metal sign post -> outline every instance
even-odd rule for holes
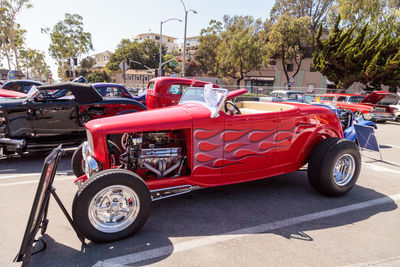
[[[119,65],[119,66],[122,71],[123,78],[124,84],[125,86],[126,82],[126,72],[128,69],[128,67],[125,60],[122,60]]]

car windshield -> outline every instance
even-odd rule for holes
[[[288,93],[287,95],[287,99],[292,100],[304,101],[303,100],[303,95],[305,94],[297,92],[295,93]]]
[[[359,102],[366,97],[363,96],[352,96],[350,97],[348,102],[351,103],[359,103]]]
[[[227,89],[217,88],[212,88],[212,84],[204,86],[206,87],[190,87],[186,89],[183,95],[180,100],[179,104],[188,103],[199,103],[205,106],[210,109],[212,118],[218,116],[220,110],[226,98],[228,93]]]
[[[320,100],[327,101],[333,101],[334,99],[334,97],[332,96],[322,96],[321,95]]]

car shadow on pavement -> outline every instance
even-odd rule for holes
[[[308,184],[306,172],[299,171],[292,173],[258,181],[200,190],[184,195],[159,201],[153,202],[152,209],[149,219],[142,229],[135,235],[120,241],[103,244],[88,243],[81,251],[64,244],[49,232],[50,236],[46,236],[48,247],[45,252],[35,255],[32,259],[32,266],[88,266],[98,263],[98,267],[108,259],[135,253],[138,257],[130,258],[129,266],[143,265],[162,261],[174,252],[174,244],[211,236],[217,236],[241,229],[262,225],[287,219],[382,198],[387,196],[372,189],[357,185],[347,195],[337,198],[330,198],[319,195]],[[307,232],[313,230],[333,228],[365,220],[377,214],[397,209],[397,205],[393,200],[385,204],[332,216],[327,219],[305,222],[288,227],[266,232],[289,238],[295,238],[308,242],[313,241],[313,237]],[[162,252],[157,258],[157,253],[141,262],[139,254],[143,255],[150,250]]]
[[[22,174],[39,173],[41,172],[44,159],[49,155],[51,151],[47,151],[45,152],[38,152],[27,154],[20,156],[14,156],[7,158],[0,158],[0,175],[8,175],[6,174],[15,175]],[[71,159],[74,149],[67,149],[59,164],[58,172],[71,172]]]

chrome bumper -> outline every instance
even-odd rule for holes
[[[27,142],[23,139],[16,139],[4,138],[0,138],[0,144],[10,145],[12,146],[16,146],[14,147],[20,149],[24,147],[25,147],[26,143]]]
[[[0,156],[3,156],[6,150],[8,154],[9,152],[14,153],[15,153],[19,154],[23,152],[26,145],[26,141],[23,139],[13,139],[0,137]]]
[[[92,177],[95,173],[99,172],[102,168],[100,164],[92,157],[92,154],[89,147],[88,142],[84,142],[82,148],[82,154],[84,162],[84,171],[88,178]]]
[[[383,121],[392,120],[394,121],[396,118],[394,114],[386,113],[370,113],[370,118],[365,118],[370,120],[371,120],[371,119],[379,121],[380,120],[385,120]]]

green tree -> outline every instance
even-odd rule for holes
[[[143,54],[142,53],[142,58],[140,62],[142,62],[142,63],[150,68],[157,68],[159,63],[159,46],[154,42],[156,41],[149,39],[147,39],[140,43],[139,42],[139,47]],[[165,47],[163,47],[162,52],[165,56],[166,51]],[[135,66],[136,68],[140,69],[140,65],[136,64]],[[142,68],[144,68],[143,65]]]
[[[273,57],[281,58],[284,73],[288,83],[289,82],[288,63],[295,63],[296,67],[294,68],[294,72],[290,77],[295,77],[299,72],[303,59],[307,56],[306,49],[312,46],[313,39],[310,30],[310,17],[302,17],[298,18],[285,14],[283,14],[276,23],[272,25],[268,36],[269,42],[267,45],[269,51]]]
[[[270,12],[271,22],[276,23],[282,15],[286,14],[296,18],[309,17],[310,21],[309,25],[312,34],[315,35],[320,25],[322,25],[326,22],[326,18],[331,6],[336,1],[332,0],[276,0],[274,5]]]
[[[172,66],[168,63],[162,66],[162,69],[163,73],[170,73],[170,74],[179,72],[180,70],[179,66]],[[165,62],[174,58],[174,55],[168,54],[167,54],[163,56],[163,62]],[[178,62],[175,60],[173,60],[169,62]]]
[[[220,35],[223,30],[222,22],[214,21],[216,20],[211,20],[208,28],[202,29],[200,35],[198,48],[195,52],[194,56],[196,61],[201,72],[205,73],[209,75],[218,75],[217,66],[217,49],[222,40]]]
[[[84,32],[83,27],[83,19],[80,15],[76,14],[72,14],[66,13],[64,20],[57,22],[53,28],[50,33],[51,43],[49,49],[50,54],[58,63],[61,68],[61,76],[63,80],[65,80],[66,60],[69,58],[77,57],[77,58],[93,49],[91,34],[88,32]],[[43,29],[44,32],[50,32],[49,28],[45,28],[47,29]]]
[[[367,22],[371,25],[376,25],[383,14],[385,7],[386,9],[387,0],[356,0],[358,1],[350,0],[336,0],[331,12],[330,17],[331,24],[334,24],[335,20],[338,15],[341,17],[341,23],[348,27],[356,26],[360,30]]]
[[[49,67],[45,61],[45,56],[44,52],[28,48],[27,49],[23,49],[20,54],[23,65],[27,72],[28,74],[29,68],[33,75],[36,79],[41,80],[46,79],[51,72]]]
[[[80,67],[83,69],[90,70],[96,63],[95,58],[91,57],[92,56],[87,56],[87,57],[82,59],[80,63]]]
[[[19,71],[19,51],[22,47],[24,40],[23,36],[25,32],[16,21],[16,18],[19,12],[25,8],[31,8],[30,0],[0,0],[0,38],[1,46],[6,55],[8,62],[9,68],[11,68],[10,64],[11,60],[10,51],[11,49],[13,53],[13,57],[15,61],[15,69]]]
[[[358,32],[356,25],[348,29],[338,27],[341,21],[339,16],[327,39],[322,40],[321,35],[321,27],[316,37],[316,50],[313,55],[314,67],[327,77],[339,87],[347,88],[355,82],[360,82],[364,84],[368,87],[381,88],[381,85],[398,86],[400,82],[400,37],[392,35],[389,29],[382,29],[371,38],[366,38],[369,25],[365,24]]]
[[[86,77],[87,81],[91,83],[102,82],[110,82],[111,80],[111,78],[108,72],[106,71],[92,71],[94,72],[90,72]]]
[[[131,41],[128,39],[123,39],[118,45],[116,51],[112,56],[106,68],[112,71],[116,71],[120,69],[119,65],[122,60],[130,59],[130,64],[129,68],[136,69],[142,69],[146,68],[140,64],[143,64],[151,68],[158,68],[159,53],[159,49],[154,40],[146,40],[140,43],[136,41]],[[163,45],[163,54],[165,54],[165,48]],[[142,63],[138,64],[133,61]]]
[[[232,17],[226,16],[224,17],[225,31],[221,33],[221,38],[222,40],[218,46],[216,59],[217,63],[216,70],[220,76],[228,76],[236,80],[237,86],[245,78],[245,74],[252,70],[252,69],[260,67],[263,61],[261,54],[261,49],[262,45],[259,38],[259,33],[262,28],[262,24],[260,20],[255,20],[250,16],[236,16]]]

